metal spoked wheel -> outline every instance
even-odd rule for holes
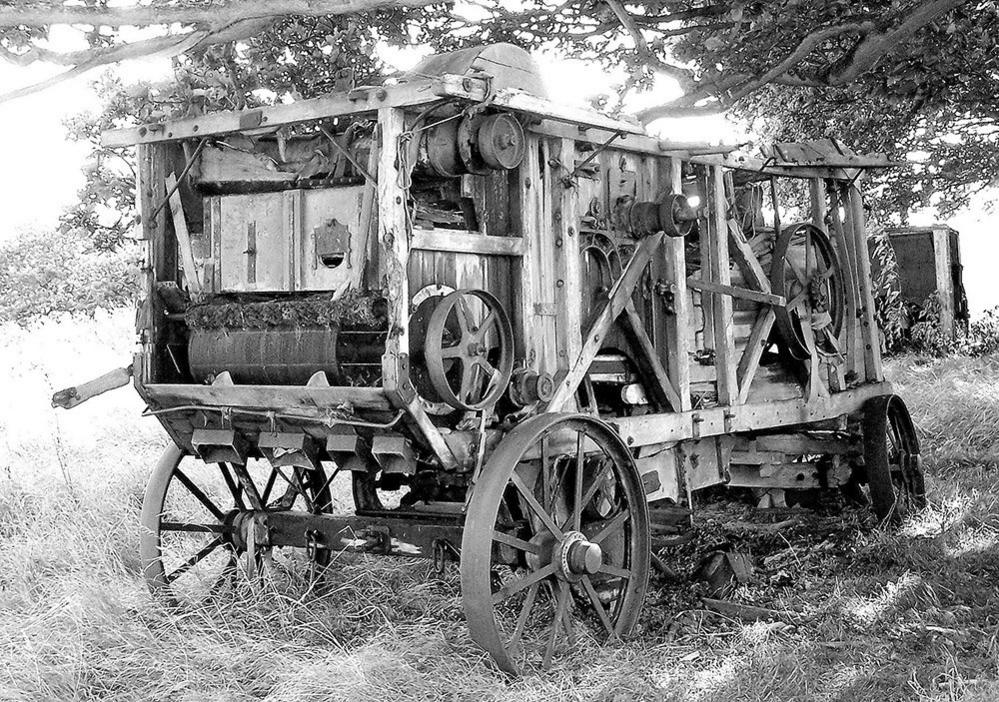
[[[423,352],[429,378],[440,400],[455,409],[476,410],[488,407],[500,397],[508,385],[513,369],[513,332],[508,316],[496,297],[482,290],[458,290],[441,298],[429,318]]]
[[[637,621],[647,587],[650,553],[648,514],[643,487],[627,447],[605,423],[588,415],[548,414],[528,420],[510,432],[489,459],[471,493],[462,543],[461,574],[464,610],[473,640],[491,654],[499,667],[513,675],[533,666],[548,667],[561,642],[572,642],[581,624],[607,637],[628,635]]]
[[[909,413],[903,401],[896,394],[868,400],[863,409],[864,467],[861,489],[866,488],[866,496],[879,520],[886,523],[897,524],[907,516],[918,511],[926,506],[925,485],[918,438]]]
[[[819,354],[825,356],[841,356],[838,339],[842,328],[846,303],[844,279],[838,256],[828,237],[821,229],[810,223],[792,225],[782,230],[775,247],[771,272],[771,285],[773,292],[785,296],[787,307],[775,308],[777,328],[791,355],[800,360],[808,360],[813,345]]]
[[[264,545],[265,538],[254,527],[259,516],[269,511],[302,509],[317,513],[330,511],[330,495],[324,471],[281,468],[282,476],[265,461],[252,461],[246,466],[223,463],[206,464],[171,445],[163,454],[147,485],[141,515],[140,553],[145,580],[153,593],[174,604],[197,601],[235,583],[240,570],[254,578],[266,568],[291,558],[291,549],[274,549]],[[311,561],[321,568],[329,563],[329,550],[315,549]]]

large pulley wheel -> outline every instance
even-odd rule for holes
[[[771,271],[771,286],[774,293],[784,296],[787,302],[786,307],[775,308],[777,329],[791,356],[800,360],[807,360],[811,355],[811,348],[824,357],[841,356],[838,339],[843,326],[846,294],[843,272],[836,252],[827,235],[818,227],[808,222],[791,226],[782,230],[775,246]]]
[[[252,461],[246,466],[223,463],[206,463],[185,454],[174,444],[164,451],[148,482],[141,511],[140,555],[144,577],[151,592],[173,604],[197,601],[235,583],[240,573],[255,576],[284,560],[290,563],[294,549],[278,549],[267,546],[260,518],[268,512],[295,509],[316,513],[329,512],[331,499],[324,471],[285,467],[279,471],[263,461]],[[311,552],[312,565],[323,567],[329,563],[330,550],[319,548]]]
[[[479,410],[490,406],[496,402],[505,390],[510,380],[513,368],[513,332],[509,318],[496,297],[482,290],[457,290],[442,297],[433,309],[427,325],[423,348],[423,354],[428,376],[437,400],[459,410]]]
[[[926,503],[924,478],[921,461],[919,441],[911,418],[903,400],[894,394],[869,400],[863,407],[864,468],[860,476],[854,476],[855,487],[866,491],[866,496],[879,520],[886,523],[897,524],[907,516],[925,507]]]
[[[518,425],[496,448],[472,489],[463,534],[460,568],[464,611],[473,640],[487,651],[502,670],[515,674],[538,665],[547,667],[562,643],[573,641],[581,625],[607,637],[626,636],[636,623],[646,593],[650,556],[650,538],[644,488],[628,449],[606,424],[589,415],[543,414]]]

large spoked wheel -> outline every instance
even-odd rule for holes
[[[812,223],[802,223],[783,229],[775,247],[771,272],[771,287],[774,292],[785,297],[788,306],[775,309],[777,328],[791,355],[800,360],[808,360],[812,346],[821,356],[841,356],[838,339],[842,329],[846,302],[843,272],[835,250],[826,234]]]
[[[442,297],[429,318],[423,352],[428,374],[434,390],[441,401],[455,409],[476,410],[490,406],[501,396],[509,382],[513,368],[513,334],[508,315],[494,296],[482,290],[458,290]]]
[[[255,577],[272,565],[291,558],[293,549],[276,549],[265,545],[266,538],[255,525],[262,514],[271,511],[302,509],[317,513],[330,511],[330,493],[323,471],[284,467],[279,472],[263,461],[251,461],[246,467],[225,463],[205,464],[172,444],[163,454],[148,483],[144,497],[141,516],[140,553],[145,580],[151,591],[171,603],[195,602],[235,583],[240,572]],[[312,564],[321,567],[328,565],[330,555],[328,549],[316,549],[312,554]]]
[[[907,516],[918,511],[926,506],[925,485],[920,454],[920,448],[914,425],[903,401],[895,395],[870,399],[863,407],[864,471],[861,489],[866,488],[866,496],[879,520],[886,523],[898,524]]]
[[[561,642],[572,642],[580,626],[591,628],[599,635],[614,637],[629,634],[638,618],[647,587],[650,552],[650,539],[644,489],[628,449],[606,424],[587,415],[549,414],[530,419],[512,430],[490,457],[472,491],[465,523],[460,567],[464,610],[473,640],[491,654],[500,668],[514,675],[537,665],[548,667]]]

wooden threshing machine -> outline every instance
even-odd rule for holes
[[[634,124],[550,101],[528,54],[509,45],[497,45],[433,57],[395,83],[239,112],[217,113],[108,132],[107,146],[137,145],[147,284],[138,323],[141,346],[132,370],[136,389],[173,440],[149,481],[142,514],[141,554],[150,588],[178,601],[206,595],[237,571],[255,573],[298,549],[318,568],[344,550],[459,561],[464,607],[472,637],[508,672],[547,662],[574,628],[585,623],[613,636],[627,634],[639,617],[650,568],[650,518],[692,507],[696,491],[719,485],[771,507],[823,489],[870,502],[880,518],[891,519],[924,500],[918,445],[907,411],[881,374],[860,189],[862,169],[886,165],[830,142],[777,145],[756,159],[734,157],[724,149],[658,140]],[[331,483],[340,474],[352,480],[353,509],[337,514]]]

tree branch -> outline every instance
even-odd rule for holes
[[[222,0],[218,2],[190,6],[176,5],[139,5],[120,7],[93,6],[44,2],[21,2],[16,5],[0,6],[0,26],[75,24],[108,27],[161,25],[168,24],[205,24],[213,26],[227,25],[241,20],[271,18],[286,15],[318,16],[357,13],[388,6],[397,7],[414,7],[430,4],[431,0]]]
[[[605,0],[606,4],[610,7],[621,24],[631,37],[635,45],[636,52],[654,69],[677,80],[683,89],[687,90],[693,83],[694,73],[690,70],[664,61],[651,50],[641,30],[635,22],[635,17],[628,13],[619,0]]]

